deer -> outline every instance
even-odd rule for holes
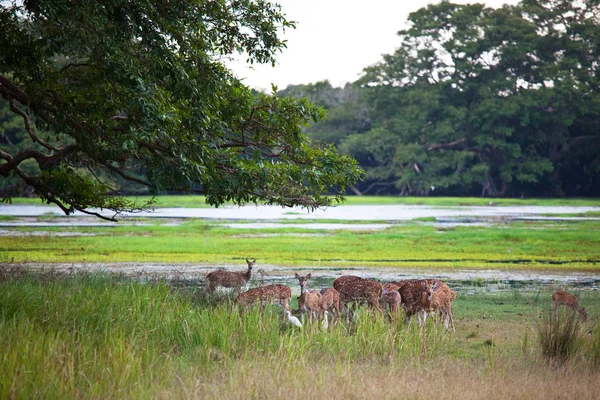
[[[396,315],[399,307],[401,303],[401,296],[399,292],[400,286],[393,283],[385,283],[383,286],[383,290],[381,296],[383,302],[389,309],[390,314],[390,318],[392,318],[392,315]]]
[[[232,271],[218,270],[210,272],[206,276],[207,283],[206,288],[206,292],[212,292],[219,286],[226,288],[234,288],[234,291],[238,293],[241,291],[242,286],[246,286],[251,277],[252,268],[253,268],[257,260],[250,261],[246,258],[248,269],[245,271],[238,271],[234,272]]]
[[[335,318],[340,319],[340,294],[336,289],[327,287],[320,290],[321,297],[320,308],[320,313],[322,314],[328,311],[331,311],[332,319]]]
[[[295,272],[295,276],[298,280],[300,285],[301,291],[300,296],[298,300],[298,305],[302,313],[301,318],[303,324],[304,322],[304,314],[308,313],[309,324],[312,325],[313,317],[319,318],[319,313],[321,302],[321,295],[318,291],[314,290],[308,291],[308,281],[311,277],[311,273],[307,274],[306,276],[302,276],[296,273]]]
[[[409,283],[413,283],[421,280],[417,279],[404,279],[404,280],[389,282],[388,283],[389,285],[393,285],[398,286],[398,290],[406,284]]]
[[[291,290],[288,286],[281,284],[274,284],[270,285],[257,287],[241,293],[236,297],[235,304],[242,306],[247,306],[261,302],[260,303],[262,309],[266,303],[271,303],[278,301],[281,305],[284,311],[291,311],[288,303],[292,294]]]
[[[450,322],[454,332],[455,330],[451,308],[456,295],[444,282],[437,280],[413,280],[404,284],[399,291],[403,308],[410,322],[411,317],[416,314],[420,325],[426,321],[428,314],[434,314],[438,312],[444,316],[444,323],[446,330]],[[421,312],[423,315],[423,320],[421,320]]]
[[[349,303],[354,303],[354,304],[366,302],[371,308],[375,308],[382,315],[382,311],[379,304],[379,300],[383,291],[383,287],[379,282],[359,277],[348,275],[337,278],[333,283],[333,287],[340,293],[340,304],[346,312],[346,321],[349,325],[349,316],[350,312]]]
[[[587,319],[587,313],[584,307],[580,306],[575,296],[569,293],[562,289],[558,289],[552,296],[552,301],[554,309],[553,311],[554,317],[556,320],[558,311],[558,307],[562,305],[575,310],[578,311],[584,323]]]

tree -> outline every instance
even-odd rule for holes
[[[56,204],[67,214],[78,211],[114,220],[121,212],[141,210],[148,204],[137,204],[112,194],[119,193],[116,182],[122,180],[147,188],[153,193],[168,190],[204,193],[209,204],[260,202],[313,209],[341,201],[345,189],[361,176],[355,160],[338,153],[333,146],[317,146],[301,133],[301,127],[323,117],[322,110],[303,100],[263,94],[256,96],[223,66],[223,58],[234,52],[245,52],[249,63],[274,63],[274,56],[286,46],[277,35],[280,29],[294,28],[293,22],[287,21],[277,5],[264,0],[247,0],[199,2],[188,0],[146,2],[33,0],[2,5],[0,11],[0,94],[9,104],[10,110],[24,120],[28,146],[11,146],[5,142],[0,150],[0,175],[7,178],[18,178],[32,187],[43,200]],[[113,217],[103,217],[95,208],[113,210]]]
[[[307,127],[304,131],[311,139],[323,143],[332,143],[337,146],[347,136],[352,133],[363,132],[371,128],[367,110],[360,98],[360,87],[349,83],[342,88],[333,87],[327,80],[312,84],[302,85],[291,85],[279,92],[280,95],[291,96],[298,98],[306,98],[311,102],[327,111],[326,118]]]
[[[425,194],[435,187],[438,192],[472,194],[478,189],[482,196],[502,196],[526,194],[565,195],[570,185],[560,176],[565,172],[578,177],[577,194],[593,195],[600,161],[600,96],[599,92],[600,60],[600,13],[597,0],[525,0],[518,5],[492,9],[479,4],[463,5],[442,2],[419,10],[409,16],[410,28],[399,32],[402,44],[395,53],[384,57],[382,62],[365,70],[365,76],[360,82],[368,93],[373,129],[361,135],[351,135],[341,145],[367,169],[363,188],[375,183],[391,185],[404,194]],[[388,144],[370,149],[365,144],[375,142]],[[371,165],[362,164],[365,157],[373,161]],[[582,162],[572,162],[577,157],[582,157]]]

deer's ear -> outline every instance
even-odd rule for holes
[[[421,281],[421,286],[422,284],[423,288],[426,288],[426,281],[422,280],[424,281]]]
[[[295,272],[295,277],[299,279],[300,279],[300,276],[296,273]]]
[[[311,273],[308,273],[310,274],[307,274],[306,278],[307,276],[307,278],[311,278]]]
[[[434,290],[432,291],[437,291],[441,286],[440,287],[439,282],[435,282],[435,284],[434,284],[432,289]]]
[[[246,258],[246,262],[249,263],[250,263],[248,259],[249,258]]]
[[[251,262],[254,263],[256,262],[256,259],[255,259]]]

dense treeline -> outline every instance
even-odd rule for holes
[[[491,9],[480,4],[464,5],[442,2],[410,14],[408,28],[399,32],[398,49],[375,65],[366,67],[362,78],[342,88],[332,87],[327,81],[288,87],[277,94],[282,97],[306,98],[327,111],[327,118],[306,128],[305,133],[316,143],[333,143],[340,152],[356,159],[365,171],[363,179],[348,190],[354,194],[491,196],[515,197],[566,196],[600,196],[600,0],[525,0],[517,5]],[[19,146],[27,137],[20,118],[9,112],[7,103],[0,101],[0,146]],[[126,181],[117,182],[123,192],[132,192]],[[4,181],[4,191],[11,187],[9,179]]]
[[[491,9],[479,4],[461,5],[444,2],[424,8],[410,15],[408,29],[399,32],[399,48],[376,65],[368,67],[360,80],[343,88],[334,88],[326,82],[286,88],[282,93],[306,97],[328,110],[329,119],[313,126],[306,131],[313,139],[334,142],[341,151],[356,158],[366,171],[365,179],[354,187],[356,193],[416,195],[432,194],[498,196],[600,196],[600,94],[598,90],[600,74],[600,15],[597,0],[576,1],[544,1],[526,0],[515,6]]]

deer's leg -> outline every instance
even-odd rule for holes
[[[455,327],[453,321],[453,317],[451,308],[448,308],[448,312],[449,318],[453,331],[455,332]]]
[[[342,307],[345,312],[346,316],[346,323],[349,324],[350,322],[350,308],[348,303],[344,302],[343,304],[342,302]]]

